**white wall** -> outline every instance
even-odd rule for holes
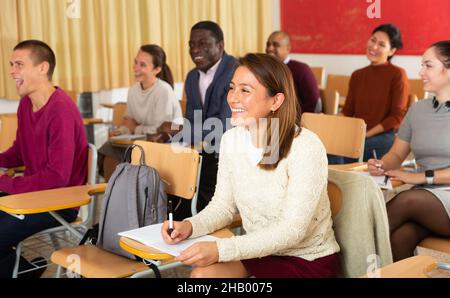
[[[331,73],[332,74],[350,75],[355,70],[367,66],[369,63],[365,55],[333,55],[311,54],[293,54],[290,54],[292,58],[306,63],[310,66],[321,66],[325,68],[326,75]],[[397,65],[405,69],[409,78],[412,79],[419,78],[419,73],[421,61],[421,56],[403,56],[399,55],[394,57],[392,60],[393,64]]]
[[[17,112],[18,105],[19,101],[13,100],[1,99],[0,97],[0,113],[13,113]]]

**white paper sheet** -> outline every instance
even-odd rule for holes
[[[119,236],[123,236],[137,241],[146,245],[154,248],[174,256],[178,256],[184,250],[189,247],[193,244],[197,242],[204,241],[214,241],[219,238],[213,236],[207,235],[191,239],[187,239],[183,241],[178,244],[172,245],[166,243],[163,239],[161,233],[161,228],[162,224],[155,224],[136,229],[118,233]]]
[[[351,171],[354,173],[371,177],[375,182],[381,189],[387,189],[392,190],[393,188],[393,187],[391,182],[389,178],[385,184],[385,176],[371,176],[369,172],[365,171]]]

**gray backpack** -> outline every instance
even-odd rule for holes
[[[163,222],[167,217],[167,196],[165,190],[165,186],[156,170],[149,166],[145,165],[144,151],[140,145],[131,145],[126,149],[124,160],[126,160],[129,152],[131,156],[132,149],[136,147],[141,151],[140,165],[132,165],[126,161],[117,166],[109,181],[105,194],[100,217],[98,239],[96,245],[111,252],[133,259],[136,257],[120,248],[118,233],[129,230],[149,225]]]

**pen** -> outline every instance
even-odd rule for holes
[[[389,176],[385,175],[384,181],[384,185],[387,185],[388,179],[389,181]],[[377,156],[376,151],[377,150],[373,149],[373,155],[374,159],[378,160]],[[376,165],[378,169],[381,169],[381,166],[378,164]]]
[[[169,220],[169,225],[168,232],[169,236],[171,235],[174,229],[173,224],[173,213],[172,200],[169,200],[168,203]]]

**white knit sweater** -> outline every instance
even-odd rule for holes
[[[339,250],[332,228],[331,211],[327,191],[327,161],[325,149],[318,137],[303,127],[299,136],[295,138],[288,156],[280,162],[275,170],[263,170],[253,164],[249,155],[247,131],[241,127],[235,127],[224,134],[221,142],[217,183],[213,199],[199,214],[187,219],[192,223],[193,231],[192,238],[209,233],[224,227],[231,223],[234,213],[240,213],[246,234],[218,240],[219,262],[223,262],[262,257],[270,255],[278,255],[295,256],[310,260],[333,254]]]

